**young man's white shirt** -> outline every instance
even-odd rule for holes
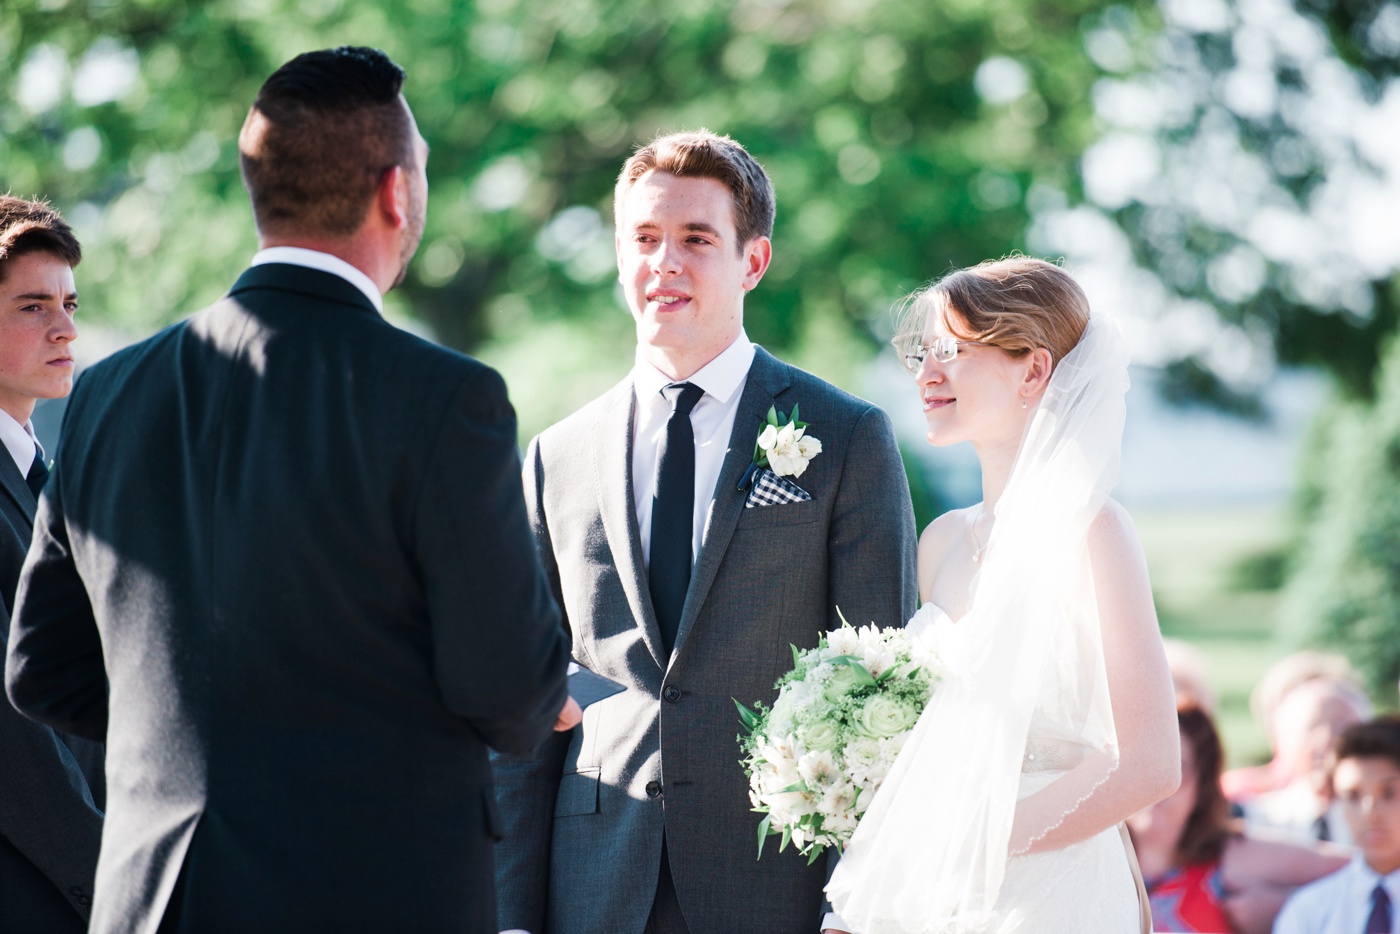
[[[1273,926],[1273,934],[1360,934],[1364,931],[1372,910],[1372,892],[1378,883],[1383,884],[1390,899],[1393,925],[1400,917],[1400,870],[1383,877],[1367,865],[1363,856],[1358,853],[1348,865],[1296,891],[1285,904]]]
[[[634,415],[632,460],[634,505],[640,533],[643,562],[649,567],[651,523],[659,448],[672,407],[661,391],[674,382],[687,382],[698,386],[705,392],[689,415],[695,439],[695,491],[693,520],[692,561],[698,557],[715,489],[729,445],[739,403],[756,350],[742,329],[736,339],[720,354],[685,381],[672,380],[644,359],[642,348],[638,347],[632,378],[637,402]],[[741,437],[738,444],[756,443],[762,424],[754,424],[752,440]]]
[[[22,425],[7,412],[0,408],[0,440],[19,470],[21,476],[27,476],[36,456],[43,457],[43,450],[34,434],[31,421]]]

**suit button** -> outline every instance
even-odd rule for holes
[[[680,689],[674,686],[669,686],[664,689],[663,694],[664,699],[669,702],[674,703],[680,699],[681,693]]]
[[[647,796],[653,798],[660,796],[662,792],[662,787],[660,782],[656,781],[647,782],[645,789]]]

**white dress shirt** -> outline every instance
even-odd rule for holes
[[[1318,799],[1307,778],[1302,778],[1283,788],[1261,794],[1246,802],[1243,807],[1246,830],[1260,835],[1283,839],[1309,846],[1317,841]],[[1343,845],[1353,845],[1355,841],[1341,812],[1340,802],[1333,801],[1324,814],[1327,826],[1328,840]]]
[[[255,254],[249,266],[255,266],[270,263],[283,263],[315,269],[339,276],[358,288],[371,302],[379,313],[383,313],[383,298],[374,282],[361,270],[340,258],[323,252],[303,248],[282,246],[264,249]]]
[[[699,555],[720,470],[727,453],[739,402],[756,351],[742,330],[734,343],[685,381],[699,386],[705,392],[690,414],[695,440],[695,489],[693,523],[692,562]],[[633,428],[633,481],[634,503],[640,532],[643,561],[649,566],[651,522],[659,449],[672,408],[661,391],[674,382],[645,360],[639,347],[632,375],[636,403]],[[755,423],[753,439],[740,439],[739,444],[756,443],[760,426]]]
[[[0,440],[18,468],[21,475],[26,477],[36,456],[43,457],[43,450],[33,432],[32,423],[28,421],[22,425],[7,412],[0,408]]]
[[[1382,883],[1391,901],[1392,923],[1400,917],[1400,871],[1382,877],[1366,863],[1362,855],[1357,854],[1347,866],[1296,891],[1285,904],[1273,926],[1273,934],[1362,934],[1372,911],[1371,894],[1377,883]]]

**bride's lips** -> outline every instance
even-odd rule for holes
[[[945,397],[940,396],[936,397],[925,397],[923,408],[925,412],[945,407],[956,401],[954,397]]]

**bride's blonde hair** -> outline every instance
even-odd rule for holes
[[[1002,259],[985,261],[973,267],[956,270],[906,298],[896,312],[896,335],[892,342],[902,356],[921,346],[930,315],[938,315],[955,337],[990,344],[1017,358],[1041,347],[1047,348],[1056,364],[1077,345],[1089,320],[1089,301],[1076,281],[1059,266],[1036,258],[1014,255]]]

